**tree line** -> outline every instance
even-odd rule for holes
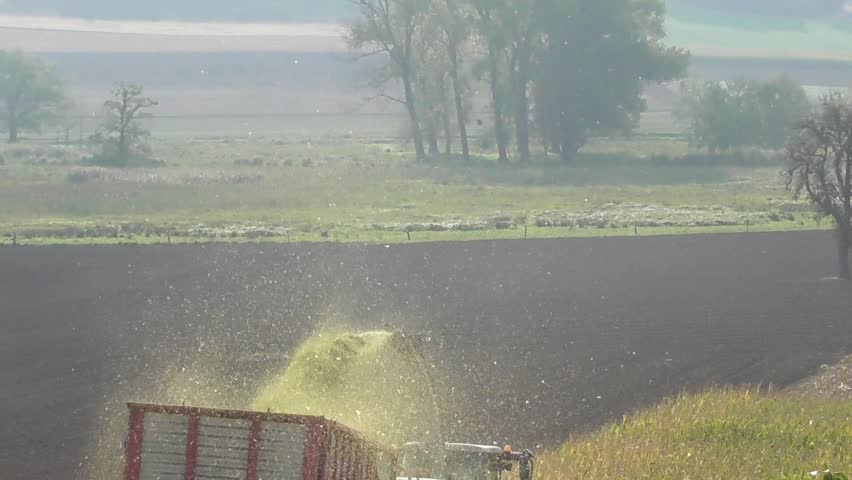
[[[365,16],[350,28],[349,38],[355,48],[374,47],[363,55],[384,54],[386,60],[377,72],[377,86],[385,89],[394,78],[402,81],[404,97],[398,98],[381,90],[379,95],[404,103],[411,122],[419,161],[425,159],[424,136],[433,154],[438,150],[437,139],[442,126],[448,153],[451,147],[453,113],[465,158],[470,158],[466,129],[472,78],[481,74],[490,84],[500,159],[509,161],[509,125],[514,126],[514,145],[521,161],[529,161],[531,132],[570,160],[590,134],[633,128],[643,107],[642,88],[649,78],[673,78],[684,66],[686,54],[680,50],[662,47],[647,39],[663,37],[658,15],[643,26],[657,32],[635,40],[629,52],[608,45],[617,32],[587,37],[557,29],[558,18],[541,19],[543,9],[535,15],[497,9],[497,2],[482,0],[437,0],[445,7],[442,18],[426,15],[435,4],[415,0],[357,0]],[[816,106],[811,106],[803,89],[786,76],[770,81],[684,82],[676,114],[682,119],[692,140],[712,150],[726,150],[747,145],[785,149],[787,164],[783,172],[788,189],[797,197],[807,197],[818,215],[835,220],[841,278],[850,278],[849,252],[852,247],[852,98],[838,91],[822,96]],[[20,130],[37,130],[58,120],[71,105],[61,78],[52,67],[19,52],[0,51],[0,129],[8,132],[9,142],[17,142]],[[133,162],[135,142],[149,134],[139,122],[157,102],[145,96],[141,86],[119,82],[104,103],[105,122],[93,139],[101,146],[94,163],[125,167]],[[619,25],[635,33],[641,31],[634,15]],[[602,45],[579,46],[566,39],[593,38]],[[612,10],[569,10],[589,16],[591,11],[611,20]],[[652,0],[642,4],[660,14],[659,4]],[[553,6],[558,0],[521,0]],[[655,63],[643,66],[634,62],[652,57]],[[627,0],[600,0],[605,2],[638,4]],[[574,6],[592,0],[568,0]],[[496,25],[512,26],[492,31]],[[426,31],[436,42],[426,41]],[[590,31],[612,30],[590,27]]]
[[[506,163],[513,154],[523,163],[530,161],[530,146],[533,136],[570,162],[590,136],[633,130],[645,105],[642,95],[645,84],[674,80],[685,75],[689,56],[683,49],[664,45],[665,4],[659,0],[352,0],[360,15],[348,28],[347,39],[352,49],[361,57],[381,55],[383,62],[374,70],[372,82],[380,96],[402,104],[406,108],[417,160],[427,159],[426,146],[432,154],[438,152],[438,137],[443,133],[448,149],[456,135],[460,138],[463,158],[469,160],[468,116],[471,108],[474,82],[480,81],[489,87],[494,134],[499,160]]]
[[[689,80],[681,83],[673,114],[677,122],[684,130],[693,145],[708,149],[711,153],[724,152],[745,147],[755,147],[767,149],[778,149],[783,147],[795,123],[809,113],[811,105],[805,89],[786,74],[767,81],[750,80],[742,78],[722,82]]]
[[[0,131],[7,131],[9,144],[17,142],[22,131],[39,131],[45,126],[59,124],[72,108],[72,103],[62,78],[56,70],[39,59],[16,51],[9,52],[0,50]],[[108,100],[103,103],[104,122],[90,140],[100,145],[101,149],[92,159],[93,163],[115,166],[125,166],[131,163],[136,153],[133,148],[135,143],[150,134],[138,121],[148,115],[148,109],[157,105],[156,101],[145,96],[143,86],[121,82],[115,85]]]

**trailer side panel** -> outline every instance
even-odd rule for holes
[[[130,403],[129,431],[126,448],[125,480],[258,480],[265,479],[288,480],[393,480],[394,456],[372,445],[356,432],[332,421],[319,417],[174,406]]]

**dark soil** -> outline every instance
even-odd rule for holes
[[[84,465],[99,423],[116,392],[139,392],[156,386],[156,369],[189,361],[195,353],[214,343],[215,360],[230,396],[251,398],[260,381],[331,312],[342,313],[355,328],[376,328],[387,324],[419,334],[437,366],[451,373],[470,399],[464,407],[455,407],[463,433],[457,441],[506,442],[519,446],[554,446],[564,438],[681,391],[731,384],[791,385],[852,351],[852,284],[824,279],[835,272],[833,243],[829,232],[805,233],[445,243],[401,245],[208,245],[188,246],[8,247],[0,249],[0,467],[3,479],[70,478]]]

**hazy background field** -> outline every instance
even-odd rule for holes
[[[355,14],[348,1],[326,0],[294,4],[252,0],[235,5],[225,1],[155,1],[140,5],[104,1],[8,0],[0,4],[0,40],[4,45],[39,52],[62,70],[72,88],[79,116],[96,116],[111,84],[122,79],[143,84],[161,104],[154,115],[165,118],[157,122],[154,133],[233,134],[276,130],[287,133],[294,122],[305,127],[330,123],[323,116],[346,114],[357,126],[392,124],[395,120],[360,115],[399,113],[398,106],[363,100],[370,96],[363,64],[355,65],[339,35],[339,24]],[[801,3],[791,0],[785,2],[755,1],[745,4],[699,0],[669,0],[669,42],[692,50],[691,77],[720,81],[738,76],[762,80],[785,72],[815,92],[826,87],[852,87],[852,7],[840,0]],[[672,94],[665,87],[648,92],[650,112],[671,111]],[[488,110],[484,87],[479,109]],[[668,123],[651,120],[650,131]],[[193,117],[186,121],[174,120],[175,115]],[[65,16],[48,19],[32,15]]]
[[[367,100],[376,92],[366,84],[370,61],[356,63],[337,33],[353,12],[344,1],[227,0],[0,0],[0,46],[32,52],[59,69],[75,103],[61,124],[0,147],[0,281],[0,310],[11,319],[0,346],[10,391],[1,396],[7,411],[20,412],[0,439],[0,469],[15,478],[56,477],[90,467],[99,452],[119,466],[125,400],[133,398],[223,406],[221,391],[242,395],[260,380],[258,361],[279,363],[309,331],[340,310],[347,326],[365,330],[387,325],[440,335],[440,355],[474,391],[466,441],[523,440],[540,453],[583,431],[687,389],[694,392],[711,385],[788,384],[849,353],[848,287],[827,277],[832,274],[834,249],[829,232],[755,233],[832,228],[830,222],[816,222],[809,202],[792,198],[781,176],[782,154],[752,147],[715,155],[693,145],[672,114],[678,83],[646,86],[647,109],[633,134],[591,139],[570,163],[534,143],[531,164],[496,162],[488,86],[476,83],[470,118],[472,162],[445,154],[414,162],[405,115],[394,102]],[[723,391],[680,397],[540,456],[545,479],[597,475],[608,478],[798,478],[815,468],[850,469],[848,375],[789,399],[784,394]],[[844,0],[669,0],[669,42],[692,50],[689,77],[696,80],[769,79],[786,74],[802,85],[811,99],[831,90],[852,88],[852,6]],[[102,107],[116,81],[138,82],[159,104],[142,123],[153,134],[138,146],[150,162],[126,168],[95,167],[89,159],[98,148],[86,140],[103,124]],[[139,366],[149,360],[180,371],[178,392],[153,368],[139,379]],[[613,236],[646,238],[522,241],[518,239]],[[114,437],[97,432],[98,421],[118,425]],[[804,398],[816,392],[822,396],[847,395],[841,400]],[[510,410],[505,422],[491,422]]]
[[[326,1],[287,7],[258,0],[235,6],[230,2],[182,2],[169,6],[43,0],[0,4],[0,40],[37,53],[60,70],[70,88],[75,107],[62,125],[31,136],[30,146],[3,149],[2,232],[36,235],[70,229],[64,236],[78,236],[80,230],[114,232],[118,223],[133,232],[188,232],[201,224],[216,236],[278,226],[264,236],[298,231],[310,238],[398,238],[406,230],[491,226],[482,236],[518,236],[516,228],[547,226],[549,218],[606,210],[593,233],[625,233],[639,224],[648,232],[697,227],[743,230],[748,222],[769,229],[814,227],[803,206],[790,201],[777,176],[778,164],[768,164],[764,155],[734,155],[717,166],[701,163],[671,115],[678,85],[649,85],[645,92],[648,108],[634,137],[593,140],[583,151],[584,159],[572,167],[543,159],[525,170],[491,168],[489,100],[486,85],[477,86],[471,117],[475,153],[483,164],[460,167],[451,161],[417,168],[406,163],[406,123],[402,110],[393,102],[368,100],[374,92],[366,83],[371,62],[355,62],[340,38],[337,23],[353,15],[346,2]],[[679,0],[669,2],[670,42],[693,50],[690,78],[725,81],[738,76],[759,81],[788,73],[814,97],[832,88],[848,88],[852,82],[852,32],[843,2],[825,2],[802,10],[772,2],[751,2],[746,6]],[[80,143],[101,125],[101,106],[115,81],[139,82],[160,104],[145,122],[153,152],[167,167],[115,175],[75,167],[86,148],[51,144]],[[513,227],[507,232],[494,232],[498,218],[511,218]],[[533,231],[538,236],[566,235],[564,229]],[[452,238],[450,233],[431,232],[419,238]],[[387,185],[381,192],[369,187],[373,184]],[[574,217],[559,222],[578,223]]]
[[[62,71],[76,104],[63,126],[32,136],[30,146],[0,149],[7,163],[0,176],[2,233],[34,237],[91,237],[135,241],[163,241],[166,234],[221,238],[253,236],[276,238],[357,240],[361,239],[406,240],[413,229],[415,239],[504,237],[531,236],[595,235],[649,233],[815,227],[805,206],[789,200],[777,174],[778,165],[734,155],[719,166],[681,158],[694,153],[671,116],[677,85],[648,86],[645,95],[649,106],[634,137],[593,140],[578,165],[564,166],[551,159],[525,169],[494,169],[491,163],[489,99],[484,84],[475,95],[472,132],[480,165],[460,166],[451,161],[416,168],[406,163],[405,118],[398,104],[366,100],[374,93],[367,85],[368,62],[355,63],[329,25],[276,26],[232,23],[239,20],[329,21],[339,19],[325,7],[274,18],[240,16],[209,3],[206,9],[177,10],[159,20],[227,20],[231,23],[132,23],[0,16],[0,37],[38,54]],[[788,73],[814,96],[831,88],[847,88],[852,82],[852,62],[843,61],[852,51],[852,34],[842,29],[843,12],[791,19],[719,11],[684,3],[672,5],[671,41],[696,50],[689,74],[696,79],[724,80],[739,76],[762,80]],[[101,122],[101,106],[115,81],[139,82],[160,104],[144,125],[152,131],[151,148],[167,168],[139,169],[119,176],[74,167],[85,149],[51,144],[80,141],[96,131]],[[87,15],[82,3],[62,2],[63,10],[49,9],[46,3],[5,3],[5,13]],[[139,12],[97,7],[103,18],[150,19]],[[591,229],[549,227],[551,216],[568,225],[597,225]],[[494,230],[500,218],[511,219],[509,230]],[[742,47],[729,56],[725,45]],[[820,47],[828,41],[837,51]]]

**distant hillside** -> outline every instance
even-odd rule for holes
[[[848,0],[695,0],[667,0],[670,10],[673,14],[688,12],[690,8],[698,8],[708,13],[736,15],[748,15],[765,16],[805,21],[806,20],[844,15],[844,7],[848,4]]]
[[[296,22],[322,21],[327,22],[343,20],[351,16],[349,0],[244,0],[237,2],[230,0],[148,0],[137,2],[128,2],[112,0],[0,0],[0,12],[7,13],[35,15],[66,16],[101,19],[140,20],[242,21],[259,22],[291,21]]]
[[[237,2],[230,0],[150,0],[135,2],[108,0],[0,0],[0,12],[65,16],[106,19],[161,20],[185,20],[208,21],[216,20],[239,21],[334,21],[350,17],[354,10],[348,0],[244,0]],[[703,17],[709,23],[720,21],[737,21],[736,16],[747,15],[781,18],[796,21],[842,16],[845,5],[852,0],[667,0],[672,14],[678,16]]]
[[[752,0],[748,1],[734,0],[668,0],[667,5],[670,20],[700,25],[755,31],[803,31],[818,23],[834,29],[852,31],[852,0]]]
[[[696,56],[722,57],[826,60],[852,62],[852,0],[667,0],[669,13],[667,24],[669,43],[687,48]],[[146,0],[142,2],[128,2],[112,0],[0,0],[0,14],[48,15],[91,19],[153,21],[162,20],[206,22],[254,22],[335,23],[345,21],[358,14],[351,0],[184,0]],[[21,40],[22,32],[7,32],[0,44],[12,43],[23,49],[47,51],[66,51],[56,47],[66,40],[46,40],[42,35],[27,41]],[[234,47],[238,43],[235,36],[223,49],[247,50],[246,46]],[[16,26],[21,20],[7,17],[6,29]],[[90,45],[79,38],[82,34],[78,34],[70,43]],[[269,51],[270,44],[264,43],[258,50]],[[183,43],[183,50],[200,48]],[[164,49],[146,43],[144,48]],[[110,48],[120,49],[120,45],[110,44]],[[137,49],[140,42],[131,42]],[[206,43],[201,51],[208,51]],[[66,37],[75,37],[66,31]],[[248,39],[238,38],[244,44]]]

